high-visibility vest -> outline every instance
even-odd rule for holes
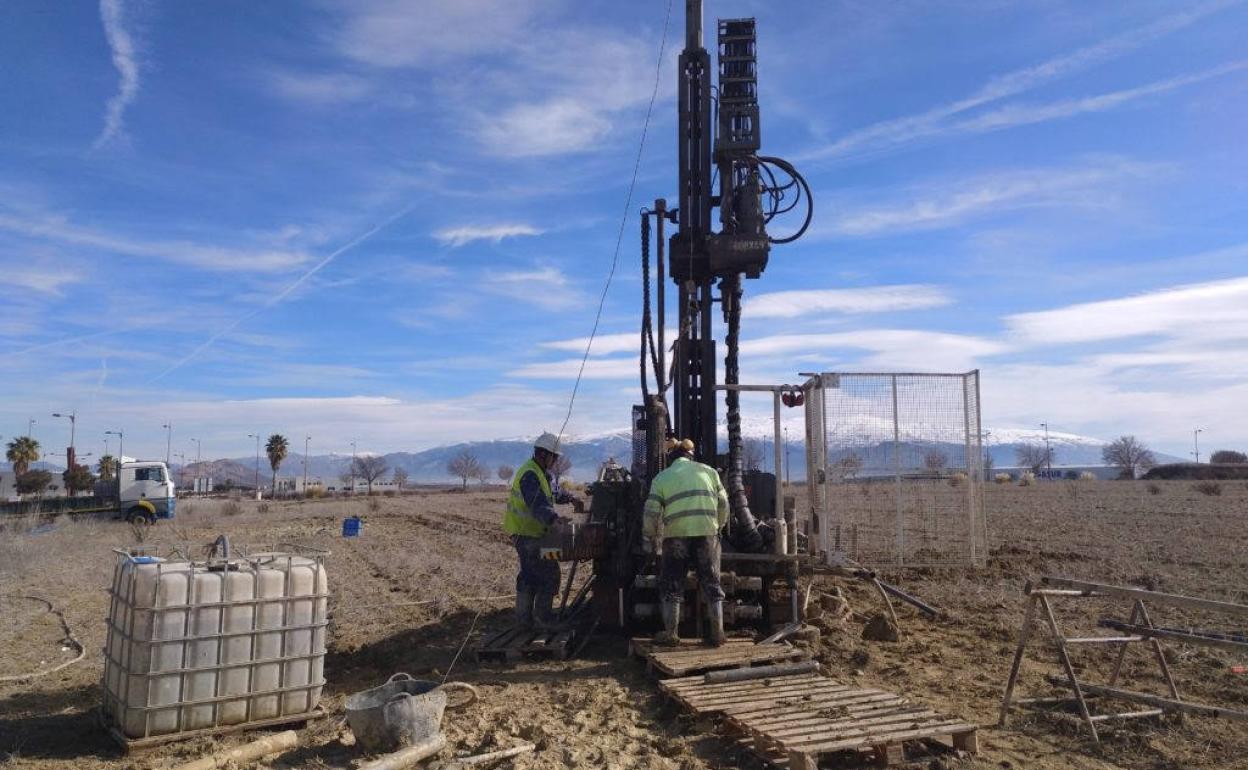
[[[553,500],[550,484],[544,471],[531,457],[516,471],[511,483],[509,496],[503,519],[503,528],[507,534],[531,537],[540,537],[547,532],[548,527],[532,515],[532,511],[525,501],[521,489],[521,479],[529,472],[535,473],[540,484],[541,490],[548,500]]]
[[[646,519],[661,517],[664,537],[698,537],[715,535],[728,519],[728,497],[717,472],[709,466],[683,458],[679,458],[654,478],[645,508]]]

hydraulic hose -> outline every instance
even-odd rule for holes
[[[726,486],[735,525],[730,540],[735,547],[744,552],[757,552],[763,548],[763,539],[756,520],[750,509],[744,486],[744,455],[741,431],[740,400],[739,391],[729,388],[726,392],[726,404],[729,462],[727,473]],[[723,278],[721,286],[723,308],[727,325],[725,368],[724,382],[728,385],[739,385],[739,340],[742,286],[740,274]]]

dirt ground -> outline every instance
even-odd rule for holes
[[[1099,750],[1077,726],[1057,717],[1018,712],[1005,730],[994,726],[1023,611],[1022,590],[1025,580],[1055,574],[1248,603],[1248,484],[1226,481],[1219,496],[1199,494],[1189,482],[1159,482],[1154,495],[1144,482],[1058,482],[1031,487],[990,486],[985,492],[993,554],[986,569],[903,571],[885,577],[945,610],[947,617],[933,621],[900,606],[900,642],[867,642],[861,638],[863,623],[882,608],[877,597],[861,583],[819,576],[815,594],[840,588],[854,613],[843,621],[826,614],[812,622],[822,633],[813,650],[833,678],[890,690],[983,725],[977,757],[946,755],[920,759],[915,766],[941,768],[1125,768],[1248,768],[1248,731],[1243,723],[1198,717],[1105,724]],[[466,641],[507,624],[509,598],[513,588],[513,554],[498,525],[502,491],[438,492],[365,500],[241,504],[242,512],[228,516],[221,501],[183,501],[176,521],[155,526],[148,540],[202,545],[223,531],[236,543],[259,545],[296,542],[330,549],[331,627],[325,703],[332,715],[302,730],[300,748],[251,768],[350,768],[362,759],[340,717],[343,698],[403,670],[419,678],[442,677]],[[135,543],[130,526],[111,521],[63,522],[40,528],[10,522],[0,536],[0,678],[47,668],[74,657],[56,619],[24,594],[44,596],[61,609],[88,653],[84,661],[26,683],[0,682],[0,768],[112,770],[169,767],[247,738],[196,739],[126,758],[95,723],[112,549]],[[640,665],[625,657],[625,639],[602,635],[576,661],[481,667],[464,651],[450,675],[480,687],[481,701],[445,718],[450,747],[441,759],[533,741],[539,750],[512,762],[515,768],[762,768],[753,755],[662,701]],[[1248,709],[1248,676],[1231,668],[1248,660],[1225,652],[1172,645],[1168,657],[1185,698]],[[1078,600],[1058,604],[1058,620],[1070,633],[1097,634],[1096,618],[1128,613],[1126,604]],[[1050,649],[1034,643],[1024,667],[1021,695],[1044,694],[1046,675],[1060,671]],[[1153,660],[1138,650],[1127,658],[1130,684],[1163,693]],[[1234,620],[1157,610],[1152,620],[1159,625],[1234,628]],[[1108,655],[1080,648],[1076,661],[1080,672],[1104,682]],[[340,538],[341,519],[356,512],[367,517],[362,538]]]

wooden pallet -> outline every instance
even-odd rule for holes
[[[784,643],[763,644],[727,644],[718,648],[706,647],[667,650],[660,648],[653,649],[646,656],[648,668],[652,671],[667,676],[679,677],[716,670],[740,668],[809,659],[809,653]]]
[[[327,712],[320,705],[308,712],[252,721],[244,723],[192,730],[142,738],[131,738],[124,735],[109,719],[102,711],[96,710],[96,717],[98,722],[127,755],[136,754],[170,743],[199,737],[223,735],[245,731],[283,726],[294,729],[310,720],[325,717]]]
[[[547,630],[527,629],[519,627],[512,627],[485,637],[474,650],[478,662],[501,662],[512,663],[528,657],[566,660],[571,650],[574,633],[573,629]]]
[[[700,639],[682,638],[676,647],[656,645],[650,637],[632,637],[629,644],[629,654],[648,662],[648,656],[653,652],[657,651],[661,652],[679,650],[709,650]],[[753,646],[754,643],[752,639],[740,637],[729,637],[726,641],[724,647]]]
[[[976,752],[976,726],[940,714],[887,691],[844,685],[814,673],[736,682],[707,684],[701,676],[660,681],[660,689],[675,701],[696,714],[722,716],[727,728],[750,739],[757,753],[775,763],[783,756],[791,770],[814,770],[822,757],[846,751],[870,751],[880,764],[901,762],[903,745],[908,741],[946,739],[956,748]]]

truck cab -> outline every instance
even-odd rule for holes
[[[118,472],[118,509],[122,518],[133,522],[152,523],[159,519],[172,519],[175,512],[175,486],[165,463],[157,461],[133,461],[122,463]]]

